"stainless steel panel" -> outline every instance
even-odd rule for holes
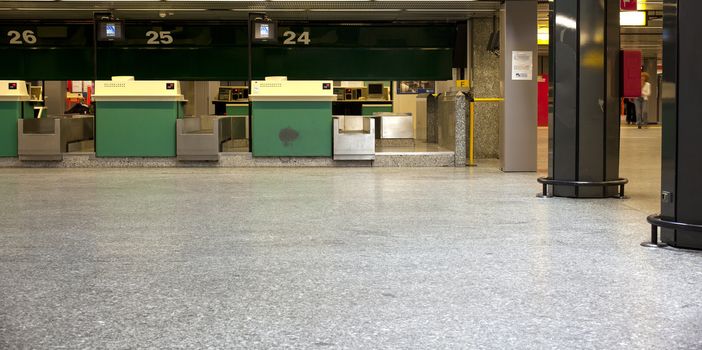
[[[455,151],[456,143],[456,95],[450,93],[440,95],[437,101],[436,116],[436,139],[438,144],[443,148],[450,150]]]
[[[334,116],[333,121],[333,160],[375,160],[375,123],[373,117],[361,116]]]
[[[59,160],[63,159],[63,153],[68,152],[70,144],[92,140],[94,132],[94,116],[64,116],[51,118],[33,119],[20,119],[18,122],[18,153],[20,160]]]
[[[379,120],[380,130],[380,139],[414,139],[414,132],[413,117],[411,113],[374,113],[374,117]]]
[[[46,118],[42,119],[18,119],[18,155],[21,160],[62,160],[60,126],[60,119],[56,118]]]
[[[177,159],[183,161],[218,161],[222,143],[232,139],[232,124],[233,118],[226,116],[203,116],[201,117],[188,117],[177,120]]]
[[[427,116],[427,100],[428,94],[419,94],[416,98],[416,138],[420,140],[426,140],[427,138],[428,123]]]

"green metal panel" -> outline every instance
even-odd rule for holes
[[[0,104],[0,156],[5,157],[17,157],[18,140],[17,122],[21,115],[21,102],[15,101],[2,101]]]
[[[4,21],[0,28],[0,32],[5,39],[0,42],[0,79],[41,80],[88,80],[93,78],[93,64],[92,23],[62,23],[46,21],[35,23],[31,21]]]
[[[266,76],[286,75],[291,79],[304,80],[319,80],[323,79],[346,80],[450,80],[452,76],[452,49],[446,48],[429,49],[415,48],[306,48],[267,47],[255,49],[254,54],[254,77],[259,80]]]
[[[281,22],[279,42],[273,45],[256,45],[253,50],[254,77],[258,79],[273,75],[286,75],[293,79],[380,80],[443,80],[451,78],[452,55],[456,36],[456,23],[404,25],[377,23],[357,23],[353,25],[341,25],[336,23],[286,24]],[[184,21],[126,21],[125,26],[125,40],[121,42],[102,42],[98,44],[97,55],[98,80],[118,75],[129,75],[141,80],[158,79],[201,80],[246,80],[248,75],[247,66],[247,33],[245,23],[235,23]],[[32,44],[10,44],[9,39],[0,43],[0,79],[45,80],[88,80],[93,78],[92,23],[50,23],[46,21],[31,23],[9,21],[0,25],[2,33],[33,31],[37,40]],[[308,33],[309,44],[293,40],[291,45],[285,45],[285,32]],[[166,33],[174,40],[165,44],[152,33]]]
[[[33,119],[35,116],[34,112],[34,108],[35,104],[31,102],[25,101],[26,102],[22,102],[22,118],[25,119]]]
[[[317,156],[330,157],[332,153],[332,123],[331,102],[295,102],[257,101],[252,103],[252,143],[254,156]]]
[[[363,105],[362,108],[362,115],[367,116],[372,116],[374,113],[379,112],[393,112],[393,106],[390,104],[386,105]]]
[[[98,101],[96,107],[96,155],[100,157],[127,157],[131,156],[144,157],[174,157],[176,153],[176,121],[180,102],[160,101],[148,101],[144,102],[128,101]]]
[[[185,112],[185,103],[187,102],[181,102],[177,103],[177,118],[179,119],[184,118]]]
[[[246,59],[247,59],[247,51],[245,47],[237,48],[218,47],[206,48],[201,47],[185,48],[131,47],[110,47],[98,49],[98,79],[108,79],[113,76],[125,75],[134,76],[138,80],[156,80],[163,79],[192,80],[246,80],[248,75]]]
[[[258,47],[253,50],[254,64],[254,79],[262,79],[267,76],[283,75],[296,80],[333,79],[339,80],[451,80],[452,49],[446,48],[431,49],[411,48],[320,48]],[[134,48],[117,49],[111,48],[99,50],[98,75],[100,79],[108,79],[112,76],[131,75],[141,80],[156,79],[201,80],[247,80],[246,56],[246,48],[224,48],[214,49],[200,48],[188,49],[178,48],[172,49]]]
[[[234,104],[230,105],[226,105],[226,115],[230,116],[241,115],[249,115],[249,107],[246,103],[246,105],[242,104]]]

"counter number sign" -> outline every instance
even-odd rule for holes
[[[172,36],[171,31],[158,31],[150,30],[145,33],[145,35],[148,39],[146,44],[153,45],[167,45],[171,44],[175,41]]]
[[[298,34],[292,31],[285,31],[282,35],[286,38],[283,42],[284,45],[295,45],[301,43],[308,46],[311,42],[308,31],[301,32],[298,36]]]
[[[14,45],[33,44],[37,44],[37,38],[33,30],[26,30],[21,32],[16,30],[11,30],[7,32],[7,36],[10,38],[9,43]]]

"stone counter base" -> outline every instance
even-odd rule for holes
[[[456,166],[454,152],[384,152],[376,154],[376,161],[335,161],[330,158],[322,157],[265,157],[253,158],[251,153],[220,153],[220,161],[200,161],[190,162],[178,161],[174,158],[96,158],[94,153],[63,154],[63,161],[21,161],[17,158],[11,157],[0,158],[0,168],[160,168],[183,167],[222,167],[226,168],[247,167],[451,167]]]

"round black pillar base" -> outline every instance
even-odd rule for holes
[[[541,177],[536,180],[543,186],[542,193],[538,194],[537,197],[544,198],[558,197],[577,198],[611,198],[626,199],[625,192],[625,186],[628,182],[628,179],[623,178],[614,180],[604,181],[581,181],[561,180],[557,180],[545,177]],[[583,187],[612,187],[617,186],[619,190],[616,195],[590,196],[558,196],[553,194],[553,186],[571,186],[576,188]],[[549,193],[549,185],[551,188],[551,193]]]
[[[702,225],[696,224],[692,224],[668,220],[664,219],[659,215],[654,214],[647,217],[647,221],[651,226],[651,237],[650,241],[641,243],[642,246],[647,247],[668,247],[669,245],[665,243],[658,243],[658,231],[659,227],[662,228],[674,230],[685,231],[691,234],[697,234],[702,235]],[[677,244],[671,244],[673,247],[681,249],[698,250],[702,250],[702,246],[689,246]]]

